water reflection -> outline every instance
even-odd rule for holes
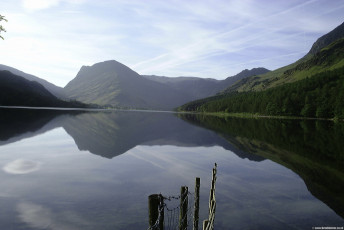
[[[30,202],[20,202],[17,206],[18,215],[21,221],[25,223],[29,226],[34,229],[40,229],[63,230],[73,230],[84,229],[88,228],[92,226],[92,222],[82,217],[77,213],[69,211],[65,211],[55,212],[48,208],[41,205]]]
[[[159,113],[118,112],[112,113],[87,113],[76,116],[71,119],[66,120],[63,124],[64,129],[72,136],[80,150],[87,150],[95,154],[110,158],[117,156],[133,148],[138,145],[146,145],[150,146],[159,145],[168,145],[189,147],[202,146],[221,146],[228,150],[233,150],[234,147],[224,139],[212,132],[189,124],[181,120],[173,114]],[[241,151],[235,150],[241,157],[259,161],[264,159]]]
[[[150,146],[159,145],[168,145],[190,147],[203,146],[207,147],[212,146],[221,146],[228,150],[234,151],[239,157],[257,161],[263,160],[264,158],[241,151],[223,138],[210,131],[190,124],[180,119],[173,114],[154,112],[153,113],[141,112],[120,111],[110,112],[55,111],[37,110],[0,110],[0,115],[5,118],[0,121],[0,126],[2,130],[0,138],[0,145],[8,144],[22,139],[32,137],[43,133],[58,127],[63,127],[68,134],[72,137],[80,150],[88,151],[94,154],[108,158],[112,158],[124,153],[138,145],[146,145]]]
[[[64,119],[70,115],[74,115],[82,113],[80,111],[70,111],[48,110],[42,110],[36,109],[32,110],[28,109],[0,109],[0,146],[19,141],[23,139],[32,137],[46,132],[53,129],[61,126],[61,122],[56,119],[59,117]]]
[[[269,159],[290,169],[299,175],[305,182],[310,192],[331,207],[335,212],[344,217],[344,197],[342,188],[344,187],[344,142],[342,141],[344,137],[344,124],[327,121],[293,120],[257,119],[222,118],[213,116],[189,115],[182,115],[182,118],[192,123],[215,131],[240,149],[246,152]]]
[[[33,172],[39,170],[40,166],[41,163],[35,161],[22,159],[18,159],[8,163],[3,167],[3,171],[10,174],[25,174]]]
[[[215,225],[216,229],[259,229],[288,229],[292,228],[309,229],[313,226],[324,226],[343,223],[343,219],[331,210],[334,210],[343,217],[343,195],[339,192],[343,185],[343,162],[342,151],[343,126],[325,122],[234,119],[185,115],[181,119],[174,114],[139,112],[100,112],[52,113],[48,111],[29,111],[19,110],[20,114],[0,111],[0,125],[1,129],[0,142],[0,180],[2,184],[0,191],[0,229],[146,229],[148,224],[147,209],[147,196],[153,193],[161,193],[165,195],[178,195],[181,184],[193,188],[195,176],[201,177],[201,219],[206,218],[211,172],[214,162],[218,163],[217,199],[218,203]],[[310,191],[317,199],[307,191],[305,183]]]

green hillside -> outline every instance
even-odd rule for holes
[[[319,66],[313,65],[317,63],[313,63],[307,62],[315,56],[323,49],[339,39],[344,38],[344,22],[333,30],[319,38],[312,46],[309,52],[302,58],[296,62],[273,71],[257,76],[245,79],[226,89],[225,92],[231,92],[235,91],[239,92],[254,91],[259,91],[271,88],[288,83],[294,82],[305,78],[309,76],[322,71],[326,71],[330,69],[338,68],[344,65],[342,60],[338,59],[336,60],[340,62],[336,67],[335,63],[327,63],[326,64],[326,60],[320,58],[318,61]],[[322,59],[325,63],[321,62]],[[328,55],[324,56],[327,57]]]
[[[332,117],[344,118],[344,39],[340,39],[324,48],[313,56],[305,58],[297,63],[286,67],[281,77],[277,77],[274,83],[271,78],[257,84],[253,84],[251,89],[237,92],[230,91],[225,94],[192,102],[180,107],[179,110],[187,111],[210,112],[257,113],[261,115],[276,115],[313,117],[324,118],[334,118]]]
[[[337,41],[324,48],[319,52],[312,56],[311,55],[307,56],[292,64],[259,76],[249,78],[230,88],[225,91],[226,92],[239,91],[237,92],[255,91],[259,91],[264,90],[285,84],[294,82],[310,77],[315,74],[338,68],[344,66],[343,51],[343,38]]]

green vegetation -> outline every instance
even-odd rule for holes
[[[271,87],[282,84],[284,83],[281,77],[286,70],[293,68],[299,63],[299,61],[289,65],[267,73],[261,75],[248,78],[242,80],[230,87],[225,90],[225,93],[233,92],[235,91],[240,92],[253,91],[251,90],[258,91],[263,90],[267,88],[267,87]]]
[[[344,66],[343,59],[341,60],[337,55],[341,53],[335,51],[337,50],[332,48],[330,43],[335,44],[339,40],[344,38],[344,23],[343,23],[337,27],[333,30],[319,38],[313,45],[310,51],[302,58],[296,62],[278,69],[265,74],[262,74],[258,76],[248,78],[238,82],[232,86],[227,89],[226,88],[226,92],[231,92],[235,91],[239,92],[254,91],[259,91],[300,80],[320,72],[325,71]],[[327,50],[338,54],[332,55],[332,61],[337,61],[340,63],[326,63],[326,59],[330,56],[329,53],[323,52]],[[312,62],[307,62],[311,59],[317,56],[321,58],[317,60],[318,64],[314,66],[316,58]],[[317,55],[321,53],[326,55]],[[321,61],[325,61],[325,62],[321,63]],[[338,48],[342,50],[344,49]]]
[[[227,94],[204,99],[189,103],[179,108],[179,110],[186,111],[209,112],[251,113],[254,114],[276,116],[295,116],[325,118],[332,118],[336,117],[342,119],[344,118],[344,66],[342,68],[317,74],[311,78],[307,78],[294,83],[287,84],[260,92],[247,92]]]
[[[333,118],[344,119],[344,39],[341,39],[323,49],[311,58],[307,58],[300,62],[292,68],[283,73],[283,79],[294,79],[289,83],[283,83],[282,85],[269,88],[263,91],[258,91],[252,90],[248,92],[231,92],[213,97],[203,99],[186,104],[179,108],[180,111],[213,112],[238,113],[247,113],[271,116],[288,116],[320,118]]]
[[[6,21],[7,23],[7,19],[5,19],[5,17],[1,15],[0,16],[0,23],[2,21]],[[6,32],[6,31],[2,25],[0,25],[0,33],[1,35],[1,32]],[[0,35],[0,38],[4,40],[4,38]]]

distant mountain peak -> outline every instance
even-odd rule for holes
[[[250,69],[252,70],[246,69],[245,69],[237,74],[233,76],[227,77],[225,80],[225,81],[228,80],[234,81],[233,80],[233,79],[240,80],[244,78],[253,76],[267,73],[271,71],[267,69],[262,67],[259,67],[255,68]],[[235,82],[231,83],[233,84]]]
[[[235,76],[246,75],[250,75],[250,76],[263,74],[271,71],[263,67],[255,67],[257,68],[253,68],[249,70],[250,69],[245,69],[243,70],[239,73],[233,76],[233,77]]]
[[[88,76],[93,75],[93,77],[99,76],[105,73],[116,73],[116,76],[123,76],[121,77],[128,76],[134,76],[139,77],[139,74],[131,69],[125,65],[115,60],[109,60],[97,63],[96,63],[90,66],[82,66],[79,71],[77,75],[77,77],[84,76]]]
[[[134,71],[127,66],[115,60],[108,60],[106,61],[105,61],[93,64],[94,65],[88,67],[99,68],[107,68],[112,69],[116,68],[117,71],[120,67],[121,68],[132,71]]]
[[[88,103],[92,103],[101,105],[131,108],[167,109],[171,109],[177,106],[183,102],[182,96],[170,87],[154,81],[144,78],[134,71],[121,63],[114,60],[103,61],[90,66],[83,66],[75,78],[66,85],[64,89],[66,93],[70,98],[79,100]]]

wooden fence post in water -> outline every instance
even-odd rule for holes
[[[210,192],[209,201],[209,217],[208,219],[203,221],[203,230],[213,230],[214,228],[214,223],[216,207],[215,187],[217,176],[216,178],[217,170],[217,165],[215,162],[215,166],[212,171],[212,179]]]
[[[161,229],[161,230],[165,227],[163,226],[164,222],[164,215],[163,198],[161,194],[153,194],[148,197],[149,217],[149,225],[150,229]]]
[[[187,228],[187,220],[188,202],[188,187],[186,186],[182,186],[181,189],[180,210],[179,221],[179,230],[186,230]]]
[[[213,208],[212,200],[213,202],[215,199],[215,186],[216,178],[216,174],[217,168],[216,170],[217,165],[215,163],[215,167],[212,170],[212,177],[211,186],[209,198],[209,212],[210,214]]]
[[[198,177],[196,177],[195,184],[195,192],[194,209],[194,215],[193,230],[198,230],[199,220],[199,204],[200,182],[200,178]]]
[[[209,222],[208,220],[205,220],[203,221],[203,225],[202,229],[205,230],[206,230],[207,227]]]

